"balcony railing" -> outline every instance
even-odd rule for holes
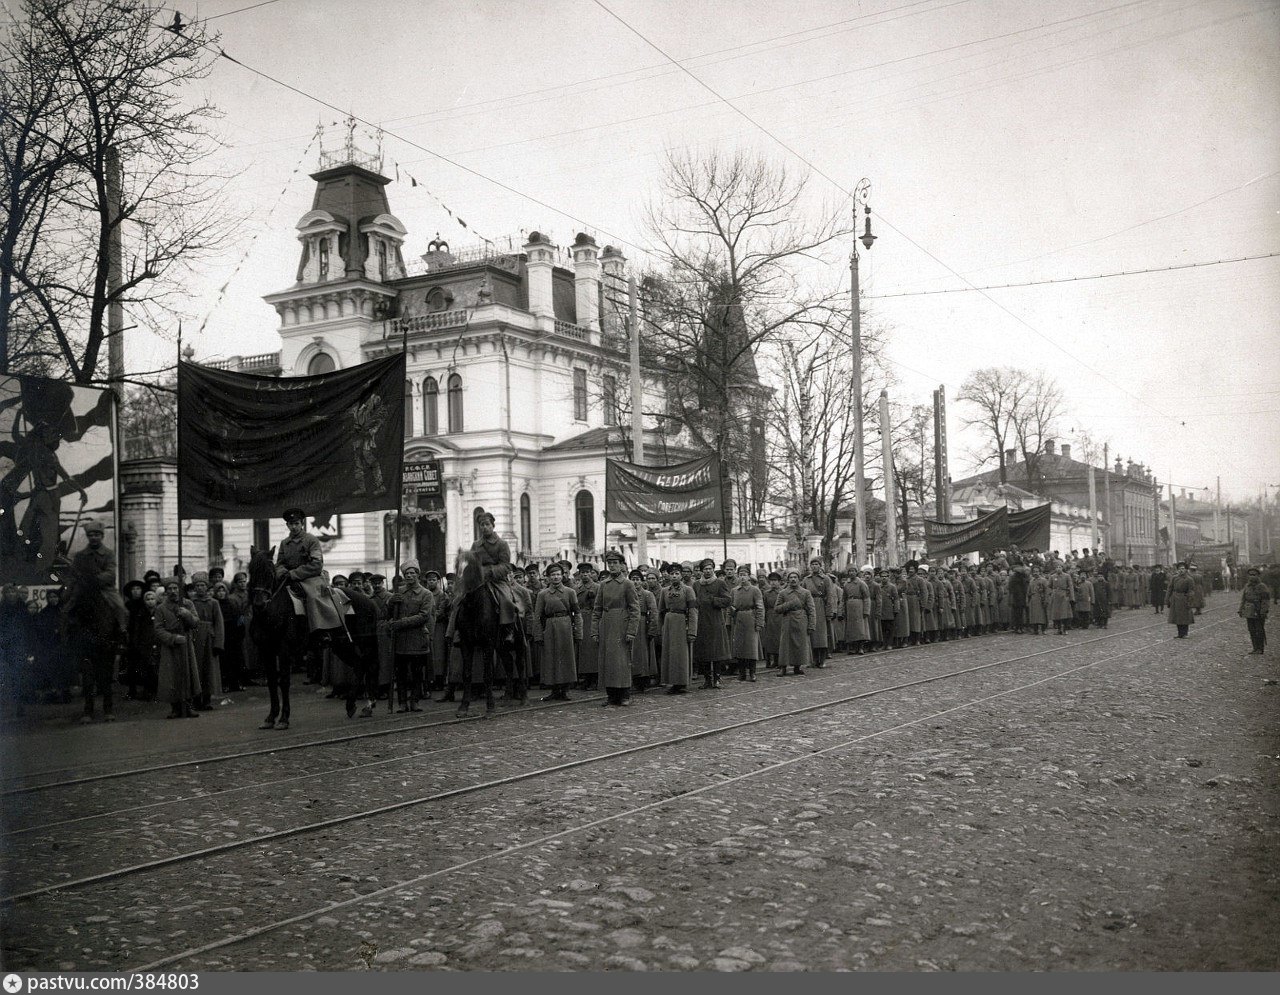
[[[554,329],[556,334],[578,341],[585,342],[589,342],[590,333],[588,329],[575,324],[557,319],[554,323]]]
[[[214,361],[203,364],[209,368],[239,372],[259,373],[270,372],[278,372],[280,368],[280,351],[240,357],[234,357],[224,360]]]
[[[434,331],[459,327],[467,324],[469,313],[467,308],[427,313],[392,319],[387,322],[384,338],[390,339],[408,334],[429,333]]]

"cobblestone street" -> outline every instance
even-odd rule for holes
[[[860,658],[843,657],[800,680],[771,677],[677,699],[647,694],[626,712],[602,712],[594,702],[504,711],[497,721],[450,722],[442,706],[411,725],[404,716],[343,725],[334,703],[307,696],[292,733],[246,735],[249,707],[224,708],[179,748],[165,723],[139,747],[141,720],[85,730],[45,724],[32,741],[11,740],[6,785],[32,784],[275,747],[277,752],[7,795],[5,865],[5,964],[13,969],[121,969],[172,963],[184,969],[726,970],[1280,969],[1275,923],[1280,894],[1275,658],[1243,656],[1249,645],[1227,597],[1215,597],[1184,643],[1150,612],[1121,612],[1110,629],[1039,637],[999,635]],[[283,747],[378,730],[389,734],[287,750]],[[102,881],[80,879],[132,868]]]

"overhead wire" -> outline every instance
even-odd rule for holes
[[[1280,255],[1280,251],[1227,259],[1201,261],[1160,267],[1118,271],[1088,275],[1056,278],[992,285],[880,293],[863,295],[869,298],[878,299],[946,294],[1070,283],[1078,283],[1109,278],[1175,271],[1274,258]]]

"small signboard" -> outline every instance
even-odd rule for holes
[[[402,480],[404,493],[436,497],[442,496],[442,480],[439,460],[404,462]]]

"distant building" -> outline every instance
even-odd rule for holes
[[[1162,560],[1164,553],[1157,526],[1157,484],[1145,467],[1130,460],[1125,464],[1118,456],[1112,468],[1096,467],[1094,472],[1096,501],[1103,533],[1103,548],[1111,557],[1142,565],[1151,565]],[[1070,444],[1064,444],[1059,451],[1054,440],[1048,440],[1037,459],[1032,481],[1028,484],[1026,462],[1016,459],[1013,449],[1006,452],[1006,476],[1009,481],[1018,481],[1020,489],[1036,497],[1047,498],[1064,506],[1086,509],[1084,529],[1067,528],[1067,545],[1059,548],[1063,553],[1090,545],[1085,535],[1090,535],[1087,510],[1089,506],[1089,465],[1073,458]],[[1000,470],[994,469],[953,482],[953,492],[977,484],[1000,485]]]
[[[1184,538],[1184,525],[1186,536],[1195,535],[1195,542],[1216,544],[1234,542],[1238,551],[1238,563],[1247,564],[1251,562],[1250,521],[1248,514],[1220,506],[1215,515],[1215,503],[1203,497],[1207,492],[1197,492],[1182,488],[1175,491],[1179,531],[1177,542],[1181,545],[1187,542]],[[1168,501],[1161,504],[1167,513]]]

